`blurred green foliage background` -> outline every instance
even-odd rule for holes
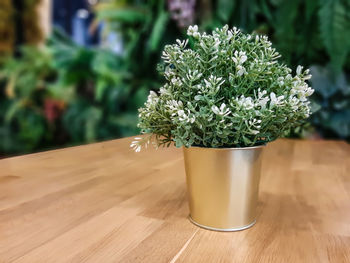
[[[5,0],[0,5],[0,14],[6,14],[0,22],[0,155],[5,155],[30,152],[62,146],[85,143],[137,134],[137,110],[144,102],[150,89],[157,90],[163,81],[157,73],[157,67],[164,44],[174,43],[176,38],[184,38],[187,26],[191,24],[198,24],[202,31],[208,31],[225,24],[238,27],[247,33],[253,31],[269,36],[285,62],[293,68],[300,64],[310,68],[313,75],[311,83],[315,91],[313,98],[315,112],[304,129],[292,131],[294,136],[305,136],[306,132],[325,138],[337,138],[350,140],[350,86],[349,82],[350,66],[350,0],[253,0],[249,1],[227,0],[119,0],[103,1],[96,6],[95,12],[98,21],[105,21],[105,32],[116,32],[121,35],[123,50],[122,54],[116,54],[107,48],[99,47],[90,48],[78,46],[60,31],[55,30],[45,45],[35,46],[36,39],[41,37],[35,24],[35,13],[29,4],[36,5],[39,1],[29,1],[27,9],[32,20],[28,22],[28,14],[23,16],[27,27],[28,45],[20,47],[20,56],[14,56],[11,47],[15,38],[15,31],[11,23],[10,15],[13,11],[9,1]]]

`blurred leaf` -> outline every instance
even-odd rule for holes
[[[274,21],[272,13],[270,10],[269,6],[268,5],[268,0],[261,0],[260,7],[261,7],[261,11],[262,11],[264,15],[270,23],[273,23]]]
[[[344,64],[346,56],[350,49],[350,2],[347,0],[320,0],[320,8],[319,12],[320,28],[321,36],[328,53],[330,55],[331,59],[332,66],[336,73],[339,73],[341,69]]]
[[[136,92],[130,99],[130,104],[131,108],[137,109],[143,106],[149,93],[149,89],[147,87],[143,86],[144,87],[140,87]]]
[[[21,142],[25,145],[26,149],[27,150],[31,150],[38,146],[40,142],[45,134],[46,127],[45,126],[45,121],[43,117],[37,114],[33,113],[26,112],[22,117],[21,115],[21,119],[19,122],[20,127],[18,136],[19,135]]]
[[[84,116],[86,120],[85,129],[85,137],[87,142],[93,142],[97,140],[98,129],[98,125],[102,117],[102,111],[99,109],[95,107],[91,107],[85,112]]]
[[[77,96],[75,88],[73,85],[66,85],[62,83],[59,81],[56,82],[48,85],[48,91],[50,95],[50,97],[57,99],[59,99],[65,102],[69,103]]]
[[[305,16],[307,21],[309,21],[317,9],[319,4],[319,0],[305,0]]]
[[[160,41],[166,27],[169,17],[168,13],[164,11],[160,13],[153,27],[153,29],[148,42],[149,48],[150,51],[153,52],[159,48]]]
[[[218,17],[225,23],[227,23],[232,14],[234,10],[236,1],[230,0],[218,0],[217,5],[217,9],[216,9]]]
[[[282,4],[283,3],[285,3],[285,0],[270,0],[271,4],[275,6],[278,6]]]
[[[337,90],[335,87],[335,83],[331,80],[335,78],[332,74],[332,72],[329,68],[317,66],[313,66],[309,69],[312,75],[313,76],[311,80],[312,86],[315,90],[325,98],[328,98],[337,92]]]
[[[322,109],[321,105],[313,101],[311,101],[311,111],[313,114],[317,112]]]
[[[5,119],[4,117],[5,122],[11,122],[20,109],[23,108],[23,100],[17,100],[13,102],[7,110],[6,114],[5,115]]]
[[[329,122],[330,123],[326,123],[326,125],[338,134],[341,138],[345,139],[350,136],[350,111],[349,109],[341,112],[337,112],[333,113],[332,117]]]
[[[275,38],[279,45],[279,50],[284,57],[284,61],[285,60],[290,63],[291,58],[287,55],[291,55],[289,51],[291,48],[295,48],[293,41],[297,40],[295,36],[296,34],[296,28],[294,24],[299,11],[298,8],[300,0],[295,0],[291,1],[287,0],[283,0],[283,4],[279,5],[275,13],[276,20],[275,21],[274,27],[276,31],[275,34]]]
[[[103,97],[105,91],[108,87],[107,83],[105,83],[107,82],[103,80],[99,80],[96,82],[95,93],[95,97],[97,101],[101,101]]]
[[[112,20],[121,22],[126,23],[141,23],[145,21],[146,19],[147,14],[146,10],[132,7],[128,7],[130,8],[110,9],[101,9],[97,14],[98,19],[103,20]]]

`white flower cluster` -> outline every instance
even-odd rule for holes
[[[225,103],[222,103],[219,109],[217,106],[213,105],[211,108],[214,113],[223,117],[229,115],[231,112],[232,111],[228,108],[227,108]]]
[[[196,25],[192,26],[189,26],[188,30],[187,31],[187,35],[196,38],[200,37],[200,33],[198,31],[198,26]]]
[[[159,144],[167,145],[172,141],[178,146],[185,146],[198,145],[208,147],[242,147],[263,144],[284,135],[290,128],[294,127],[310,115],[310,103],[308,99],[314,92],[307,82],[311,77],[309,71],[300,66],[296,69],[296,74],[292,76],[292,70],[277,60],[280,56],[266,36],[244,34],[237,28],[228,29],[228,26],[214,30],[212,34],[200,33],[197,25],[188,27],[187,34],[192,40],[192,50],[187,47],[188,41],[177,40],[175,45],[167,45],[163,51],[162,58],[166,66],[164,72],[166,83],[160,89],[158,94],[151,92],[145,105],[140,111],[140,120],[139,125],[143,133],[155,134]],[[134,143],[134,149],[138,149]]]
[[[167,111],[171,116],[173,118],[178,118],[180,122],[193,123],[195,122],[195,117],[188,109],[184,109],[182,101],[179,101],[171,100],[166,102],[166,107]]]
[[[236,71],[238,76],[243,76],[241,75],[247,74],[247,72],[244,66],[243,67],[244,62],[248,61],[247,60],[247,57],[246,52],[242,51],[237,51],[237,49],[234,53],[234,56],[232,58],[236,66]]]
[[[204,79],[204,83],[200,84],[197,85],[198,90],[198,94],[215,94],[218,92],[219,92],[221,86],[224,84],[225,80],[224,80],[220,77],[216,77],[212,75],[210,75],[208,79]]]

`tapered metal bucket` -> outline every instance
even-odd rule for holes
[[[262,153],[263,145],[258,147],[238,148],[208,148],[196,147],[184,148],[184,155],[190,212],[190,219],[194,224],[207,229],[221,231],[236,231],[245,229],[251,227],[256,222],[256,208],[257,204],[261,166]]]

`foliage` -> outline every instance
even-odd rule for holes
[[[236,26],[246,32],[253,32],[269,36],[275,47],[283,57],[283,61],[292,69],[301,64],[311,68],[316,76],[311,80],[315,93],[311,99],[322,106],[320,110],[310,118],[311,123],[322,136],[329,138],[349,138],[347,122],[350,108],[345,90],[343,83],[349,78],[350,68],[349,42],[350,36],[350,2],[346,0],[253,0],[249,1],[227,0],[181,0],[181,6],[175,4],[176,0],[104,0],[96,9],[97,18],[104,23],[104,29],[122,36],[122,54],[116,55],[105,49],[79,47],[56,32],[49,44],[42,49],[32,49],[15,60],[7,59],[0,66],[0,132],[3,139],[0,152],[26,152],[64,144],[88,142],[108,138],[131,135],[139,132],[136,127],[137,109],[145,102],[149,90],[157,90],[163,83],[156,70],[164,46],[184,36],[183,26],[194,20],[199,25],[201,30],[209,32],[217,27],[225,25]],[[39,19],[33,8],[27,8],[28,14],[15,13],[10,0],[2,0],[0,6],[0,54],[11,52],[14,44],[22,37],[26,42],[35,43],[41,38],[35,29]],[[16,20],[24,21],[26,32],[16,40],[16,28],[14,24]],[[12,78],[11,67],[17,72],[22,67],[23,82],[18,76]],[[16,110],[15,103],[22,100],[28,102]],[[39,0],[29,0],[22,4],[34,6]],[[190,6],[190,12],[184,13],[186,5]],[[11,98],[11,91],[16,89],[16,96]],[[39,68],[30,66],[40,64],[46,65]],[[27,93],[20,91],[33,90]],[[12,116],[10,121],[6,116]]]
[[[33,151],[44,147],[91,142],[104,139],[133,135],[137,133],[137,109],[142,105],[147,94],[145,89],[132,89],[127,85],[130,81],[131,75],[125,68],[127,64],[123,59],[107,50],[96,48],[81,47],[75,44],[66,36],[59,31],[55,31],[45,48],[24,47],[21,58],[8,57],[4,62],[0,72],[0,86],[2,90],[0,98],[0,133],[3,139],[0,148],[0,152],[11,153]]]
[[[91,48],[81,47],[75,44],[68,38],[57,30],[49,43],[53,56],[54,66],[58,73],[57,81],[50,88],[51,95],[54,97],[64,101],[67,107],[63,117],[63,123],[65,130],[69,133],[71,138],[74,143],[90,142],[103,139],[112,138],[119,136],[126,136],[137,133],[136,124],[136,117],[137,107],[142,104],[143,100],[138,98],[140,91],[129,89],[126,83],[130,81],[130,75],[125,69],[126,62],[121,58],[117,56],[110,51],[97,48]]]
[[[330,61],[333,69],[336,73],[340,72],[350,51],[350,11],[350,2],[347,0],[308,0],[304,1],[298,0],[291,1],[287,0],[261,0],[243,1],[222,0],[218,1],[213,1],[208,11],[210,19],[202,22],[203,29],[212,29],[227,23],[238,27],[249,32],[256,31],[270,36],[277,50],[279,50],[286,62],[290,65],[294,67],[298,64],[310,65],[313,64],[324,64]],[[199,6],[202,6],[204,1],[199,1]]]
[[[3,83],[0,95],[0,135],[2,139],[0,146],[0,152],[6,152],[10,153],[19,151],[24,152],[31,151],[40,146],[45,145],[52,135],[51,128],[45,117],[45,98],[47,95],[47,82],[54,77],[55,73],[50,63],[51,59],[47,49],[28,48],[22,48],[23,57],[20,59],[9,57],[5,60],[0,72],[0,81]]]
[[[123,1],[117,0],[112,0],[98,5],[96,12],[98,20],[106,22],[106,31],[116,32],[121,35],[123,44],[123,58],[125,63],[125,67],[132,77],[130,79],[127,85],[132,89],[143,89],[147,97],[148,89],[158,89],[161,84],[161,81],[155,69],[159,60],[162,49],[165,44],[175,41],[175,39],[181,36],[181,33],[174,23],[170,23],[170,18],[169,13],[166,9],[165,0],[140,1],[136,0]]]
[[[320,21],[320,31],[323,42],[327,51],[331,58],[331,63],[336,72],[339,72],[344,64],[346,59],[346,57],[350,50],[350,12],[349,14],[350,6],[350,1],[346,0],[320,0],[321,7],[319,11]]]
[[[338,137],[350,141],[350,86],[344,74],[334,75],[333,71],[328,67],[314,66],[310,68],[313,75],[312,82],[312,86],[316,88],[316,93],[313,99],[317,103],[322,107],[322,110],[317,111],[312,117],[312,121],[314,125],[323,137]]]
[[[311,77],[308,70],[302,72],[302,67],[298,66],[295,77],[291,75],[291,69],[276,60],[281,56],[271,46],[266,36],[244,34],[235,28],[229,31],[228,26],[213,31],[211,35],[205,33],[199,34],[197,26],[190,26],[187,32],[191,36],[192,48],[186,49],[187,41],[177,40],[177,44],[166,46],[162,57],[166,65],[164,75],[167,83],[160,89],[159,96],[152,90],[144,107],[140,109],[140,120],[139,125],[143,133],[151,133],[155,135],[159,145],[168,144],[174,141],[177,147],[193,145],[207,147],[246,147],[264,144],[286,134],[291,128],[299,125],[301,121],[310,115],[309,102],[307,98],[314,92],[305,81]],[[141,144],[135,142],[133,145],[137,151],[145,140],[141,140]]]

